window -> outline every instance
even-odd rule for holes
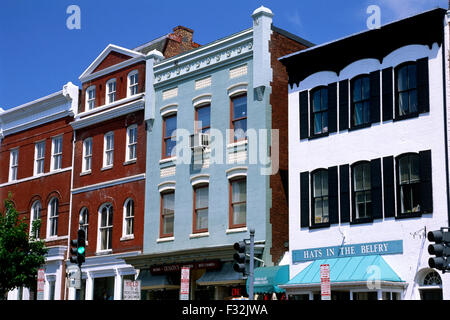
[[[176,136],[177,120],[177,116],[176,114],[174,115],[168,116],[164,118],[163,131],[163,158],[167,158],[171,157],[175,155],[176,147]]]
[[[116,101],[116,79],[110,79],[106,84],[106,100],[107,104],[112,103],[115,101]]]
[[[132,96],[138,93],[138,71],[136,70],[134,71],[132,71],[128,76],[128,92],[129,96]]]
[[[95,97],[96,91],[95,86],[92,86],[86,89],[86,100],[87,110],[90,110],[94,108],[95,106]]]
[[[234,180],[230,181],[230,228],[243,227],[246,225],[246,179],[240,179],[238,180]]]
[[[203,185],[194,188],[194,229],[194,233],[202,232],[206,232],[208,229],[208,207],[209,189],[208,185]]]
[[[17,180],[18,174],[18,162],[19,150],[17,149],[15,149],[10,151],[10,164],[9,181],[13,181]]]
[[[417,84],[416,71],[416,63],[410,63],[405,65],[400,66],[396,71],[396,88],[397,116],[406,116],[410,114],[414,114],[418,112]]]
[[[92,138],[88,138],[84,140],[83,145],[83,161],[82,170],[83,172],[87,172],[91,171],[92,163],[92,145],[93,141]]]
[[[357,78],[352,81],[352,124],[354,127],[370,123],[370,80],[369,76],[363,76]]]
[[[313,135],[323,134],[328,132],[328,90],[325,86],[325,88],[319,88],[314,90],[311,95],[312,122]]]
[[[113,132],[109,132],[105,134],[104,139],[104,160],[103,167],[109,167],[113,166],[113,164],[114,158],[113,160],[114,152],[114,134]]]
[[[209,133],[210,129],[210,105],[208,104],[209,105],[204,105],[199,107],[195,109],[196,115],[195,114],[196,119],[196,124],[195,129],[196,127],[196,133]]]
[[[134,201],[131,199],[129,199],[125,202],[124,207],[124,214],[123,235],[126,236],[133,235],[134,233]]]
[[[99,236],[99,242],[98,251],[112,250],[112,239],[113,217],[113,208],[111,204],[107,204],[102,206],[100,211]]]
[[[312,194],[313,198],[312,200],[313,210],[314,224],[329,223],[328,188],[328,170],[320,170],[312,174]]]
[[[173,236],[174,228],[174,219],[175,191],[163,193],[161,195],[162,208],[161,206],[161,231],[160,237],[164,237]]]
[[[87,208],[85,207],[83,207],[80,212],[79,219],[79,229],[84,230],[85,234],[85,238],[87,242],[88,236],[88,231],[89,217],[89,213]]]
[[[62,165],[62,146],[63,138],[64,137],[60,136],[52,139],[52,170],[56,170],[61,169]]]
[[[49,237],[55,237],[59,234],[57,234],[58,224],[58,208],[59,202],[57,198],[54,198],[50,201],[48,209],[48,224],[47,233]]]
[[[240,95],[242,96],[232,97],[231,100],[231,121],[232,119],[231,127],[233,134],[233,141],[238,141],[246,139],[247,123],[247,95]]]
[[[426,274],[423,279],[420,285],[419,289],[421,300],[443,300],[442,284],[442,280],[440,275],[436,271],[432,270]]]
[[[41,219],[42,206],[40,201],[35,201],[32,206],[31,208],[30,219],[30,237],[34,239],[40,239],[40,227],[36,228],[33,228],[33,223]]]
[[[400,206],[401,214],[417,213],[421,212],[420,204],[420,186],[419,163],[419,154],[408,154],[398,158],[398,184],[400,195]]]
[[[355,165],[353,168],[353,199],[354,203],[353,205],[354,211],[353,218],[357,220],[372,217],[372,210],[371,187],[371,170],[369,161]]]
[[[132,125],[127,128],[127,152],[126,157],[127,161],[134,160],[137,158],[137,125]]]
[[[43,141],[35,144],[35,162],[34,173],[35,175],[42,174],[44,173],[44,169],[45,151],[45,141]]]

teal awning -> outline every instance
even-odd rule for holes
[[[233,266],[233,262],[224,262],[220,270],[208,270],[196,281],[197,285],[228,285],[243,284],[245,280],[242,278],[242,274],[234,271]]]
[[[277,285],[284,284],[289,281],[289,268],[288,264],[283,266],[264,267],[254,268],[254,293],[277,293],[284,292],[286,291]],[[249,289],[249,284],[247,280],[247,293]]]
[[[137,279],[141,281],[141,290],[147,290],[170,289],[178,289],[180,286],[172,283],[167,275],[163,274],[159,275],[152,275],[148,269],[143,269],[145,270],[141,270]]]
[[[316,284],[320,285],[320,265],[325,264],[330,264],[330,283],[340,283],[361,282],[378,280],[380,281],[389,282],[404,283],[404,282],[381,256],[377,255],[372,255],[370,256],[359,256],[355,257],[339,258],[316,260],[285,284],[286,286],[295,285],[307,285]]]

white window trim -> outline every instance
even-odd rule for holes
[[[58,237],[58,233],[56,228],[56,233],[55,235],[51,235],[51,229],[52,225],[51,223],[51,219],[55,219],[56,221],[56,223],[58,223],[59,215],[59,199],[55,197],[53,197],[49,202],[47,210],[47,222],[46,239],[54,239]],[[56,217],[52,217],[51,214],[51,206],[55,199],[58,201],[57,209],[57,213]]]
[[[9,176],[9,181],[17,181],[18,177],[18,173],[19,153],[19,148],[15,148],[10,150],[10,157]],[[15,155],[16,162],[14,163],[13,164],[14,154],[16,154],[16,157]]]
[[[113,103],[117,100],[117,83],[116,78],[114,78],[107,81],[105,87],[106,85],[105,92],[105,104],[107,105]],[[111,83],[115,83],[115,90],[110,92],[109,89],[109,84]],[[109,96],[111,94],[113,94],[114,92],[114,101],[110,101]]]
[[[61,170],[62,168],[62,154],[63,136],[61,135],[52,138],[52,143],[51,162],[51,166],[50,171],[54,171]],[[55,153],[55,144],[57,140],[58,140],[61,139],[61,152],[59,153]],[[61,156],[61,162],[58,169],[57,167],[55,170],[55,158],[59,157],[57,156]]]
[[[127,234],[127,215],[126,217],[127,210],[127,206],[130,201],[134,202],[133,203],[133,213],[132,217],[133,223],[134,226],[135,214],[135,202],[132,198],[128,198],[124,203],[123,208],[123,215],[122,232],[122,236],[121,240],[135,239],[134,238],[134,230],[132,234]]]
[[[34,165],[34,174],[32,175],[41,175],[45,173],[45,140],[43,140],[35,143],[35,153],[34,160],[35,158]],[[43,167],[42,172],[38,173],[38,163],[39,161],[43,161],[44,162],[44,166]],[[43,145],[43,156],[42,158],[38,158],[38,154],[39,146],[42,145]]]
[[[133,96],[138,94],[139,77],[139,73],[138,70],[132,70],[128,75],[127,80],[128,78],[127,85],[127,97]],[[131,77],[135,76],[133,75],[137,75],[137,81],[136,83],[132,85],[131,82]],[[132,86],[137,88],[136,91],[136,93],[132,94]]]
[[[34,201],[31,207],[30,217],[29,236],[32,237],[33,235],[32,230],[32,226],[34,221],[37,220],[35,216],[36,212],[35,209],[37,204],[39,204],[40,209],[40,213],[41,217],[39,219],[43,218],[42,217],[42,205],[40,201],[39,200],[35,200],[37,201]],[[38,237],[34,240],[40,240],[40,238]]]
[[[132,161],[137,159],[137,126],[135,123],[134,125],[130,125],[127,129],[126,146],[126,161]],[[136,142],[130,143],[130,131],[136,129]],[[131,146],[135,146],[135,157],[133,158],[130,157],[130,148]]]
[[[86,138],[83,142],[83,148],[82,167],[82,173],[86,173],[91,172],[92,168],[92,157],[93,145],[93,141],[92,137],[88,137],[90,138]],[[90,158],[90,167],[88,170],[86,167],[86,158]],[[87,143],[90,143],[90,151],[91,151],[89,155],[87,153]]]
[[[110,206],[113,210],[113,216],[114,214],[114,208],[112,204],[113,203],[104,203],[104,204],[100,206],[98,213],[97,235],[97,241],[96,252],[99,253],[108,253],[112,252],[112,243],[110,244],[111,248],[107,249],[101,249],[101,229],[102,211],[106,206]],[[110,228],[112,233],[114,225],[112,224]]]
[[[104,135],[104,143],[103,162],[103,167],[102,169],[110,168],[113,167],[114,161],[114,132],[112,131],[108,132]],[[112,149],[107,150],[107,141],[109,136],[112,136]],[[112,158],[111,164],[107,164],[107,152],[111,152],[112,155],[111,160]]]
[[[96,96],[96,87],[97,86],[93,85],[89,87],[88,87],[85,92],[86,98],[86,106],[85,110],[91,110],[95,108]],[[92,90],[94,90],[94,96],[91,100],[89,97],[89,92]],[[93,107],[90,107],[90,102],[93,101],[94,103]]]
[[[88,229],[89,223],[89,211],[87,207],[82,207],[79,214],[79,218],[78,223],[79,221],[78,228],[79,229],[81,229],[82,225],[81,224],[81,219],[84,212],[87,212],[87,223],[86,223],[82,226],[86,226],[87,230]],[[86,229],[85,234],[85,238],[87,243],[88,236],[88,233]]]

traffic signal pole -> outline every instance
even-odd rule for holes
[[[249,299],[252,300],[254,299],[254,237],[255,229],[251,227],[250,232],[250,254],[249,269],[250,267],[249,274]]]

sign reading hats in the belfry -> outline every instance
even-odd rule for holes
[[[403,253],[403,240],[396,240],[394,241],[387,241],[370,243],[354,244],[338,246],[325,247],[308,249],[296,250],[292,251],[292,262],[297,263],[321,259],[325,259],[357,256],[376,255],[399,254]]]

